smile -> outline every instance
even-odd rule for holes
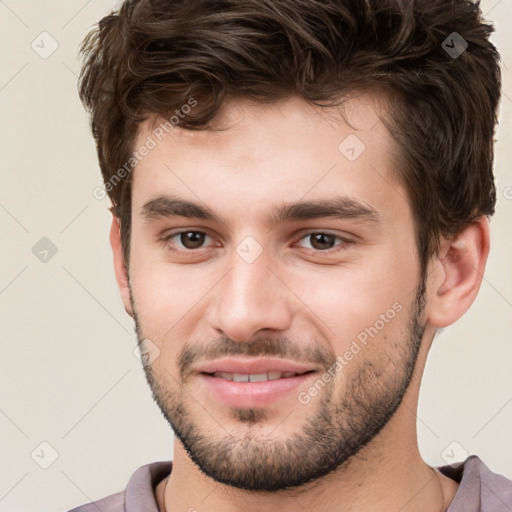
[[[294,377],[298,375],[302,375],[310,372],[298,373],[292,372],[270,371],[271,372],[264,373],[246,374],[240,373],[216,372],[212,374],[207,374],[217,378],[222,378],[230,381],[239,382],[259,382],[275,380],[283,378],[287,378]]]

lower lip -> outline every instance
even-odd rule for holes
[[[233,407],[241,407],[248,408],[268,406],[277,400],[286,396],[313,376],[317,372],[311,372],[293,377],[289,377],[266,381],[254,382],[238,382],[232,381],[219,377],[215,377],[203,373],[198,375],[211,394],[226,404]]]

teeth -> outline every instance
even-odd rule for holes
[[[269,380],[268,379],[266,372],[261,374],[253,374],[249,375],[249,381],[252,382],[257,382]]]
[[[230,373],[226,372],[215,372],[213,376],[236,382],[260,382],[270,380],[276,380],[282,378],[292,377],[298,375],[298,374],[294,372],[289,372],[271,371],[267,373],[251,374]]]

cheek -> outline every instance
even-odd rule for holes
[[[401,330],[407,321],[406,312],[414,299],[417,283],[417,267],[410,257],[404,258],[390,250],[387,255],[382,249],[373,262],[368,259],[365,263],[343,268],[333,268],[330,272],[315,275],[311,273],[307,281],[300,272],[293,276],[291,287],[315,315],[311,317],[333,342],[333,347],[337,353],[341,353],[362,333],[362,339],[366,330],[376,326],[380,334],[390,335]]]
[[[158,346],[162,353],[169,356],[178,352],[183,344],[194,337],[194,329],[199,325],[204,314],[204,308],[207,301],[208,293],[218,279],[217,274],[211,275],[213,271],[194,269],[193,265],[181,266],[148,260],[139,255],[134,254],[132,260],[131,274],[130,279],[136,314],[144,336],[150,339]]]

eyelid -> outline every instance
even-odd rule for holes
[[[321,250],[309,249],[316,253],[323,254],[321,253],[329,254],[335,252],[344,248],[349,244],[355,244],[355,241],[349,237],[342,234],[337,233],[333,232],[328,229],[309,229],[300,233],[298,240],[299,242],[311,235],[316,234],[323,234],[327,235],[332,236],[337,239],[341,240],[341,242],[330,249]]]
[[[213,241],[214,237],[210,233],[203,228],[199,229],[189,228],[185,229],[181,228],[180,229],[172,230],[164,233],[157,239],[164,245],[171,242],[169,241],[175,238],[184,233],[188,233],[190,232],[203,234],[212,239]],[[174,250],[178,252],[187,253],[197,252],[207,247],[200,247],[196,249],[183,249],[179,248]]]
[[[314,234],[323,234],[335,237],[342,242],[329,249],[321,250],[304,248],[315,253],[322,254],[330,254],[344,249],[349,244],[355,244],[356,242],[351,238],[341,234],[333,232],[328,229],[306,229],[300,232],[295,244]],[[185,229],[181,228],[167,232],[159,237],[159,241],[164,245],[169,243],[171,239],[175,238],[184,233],[193,232],[203,234],[212,239],[215,239],[208,231],[203,228],[199,229],[189,228]],[[203,246],[195,249],[183,249],[173,247],[173,251],[181,253],[195,253],[212,247]]]

